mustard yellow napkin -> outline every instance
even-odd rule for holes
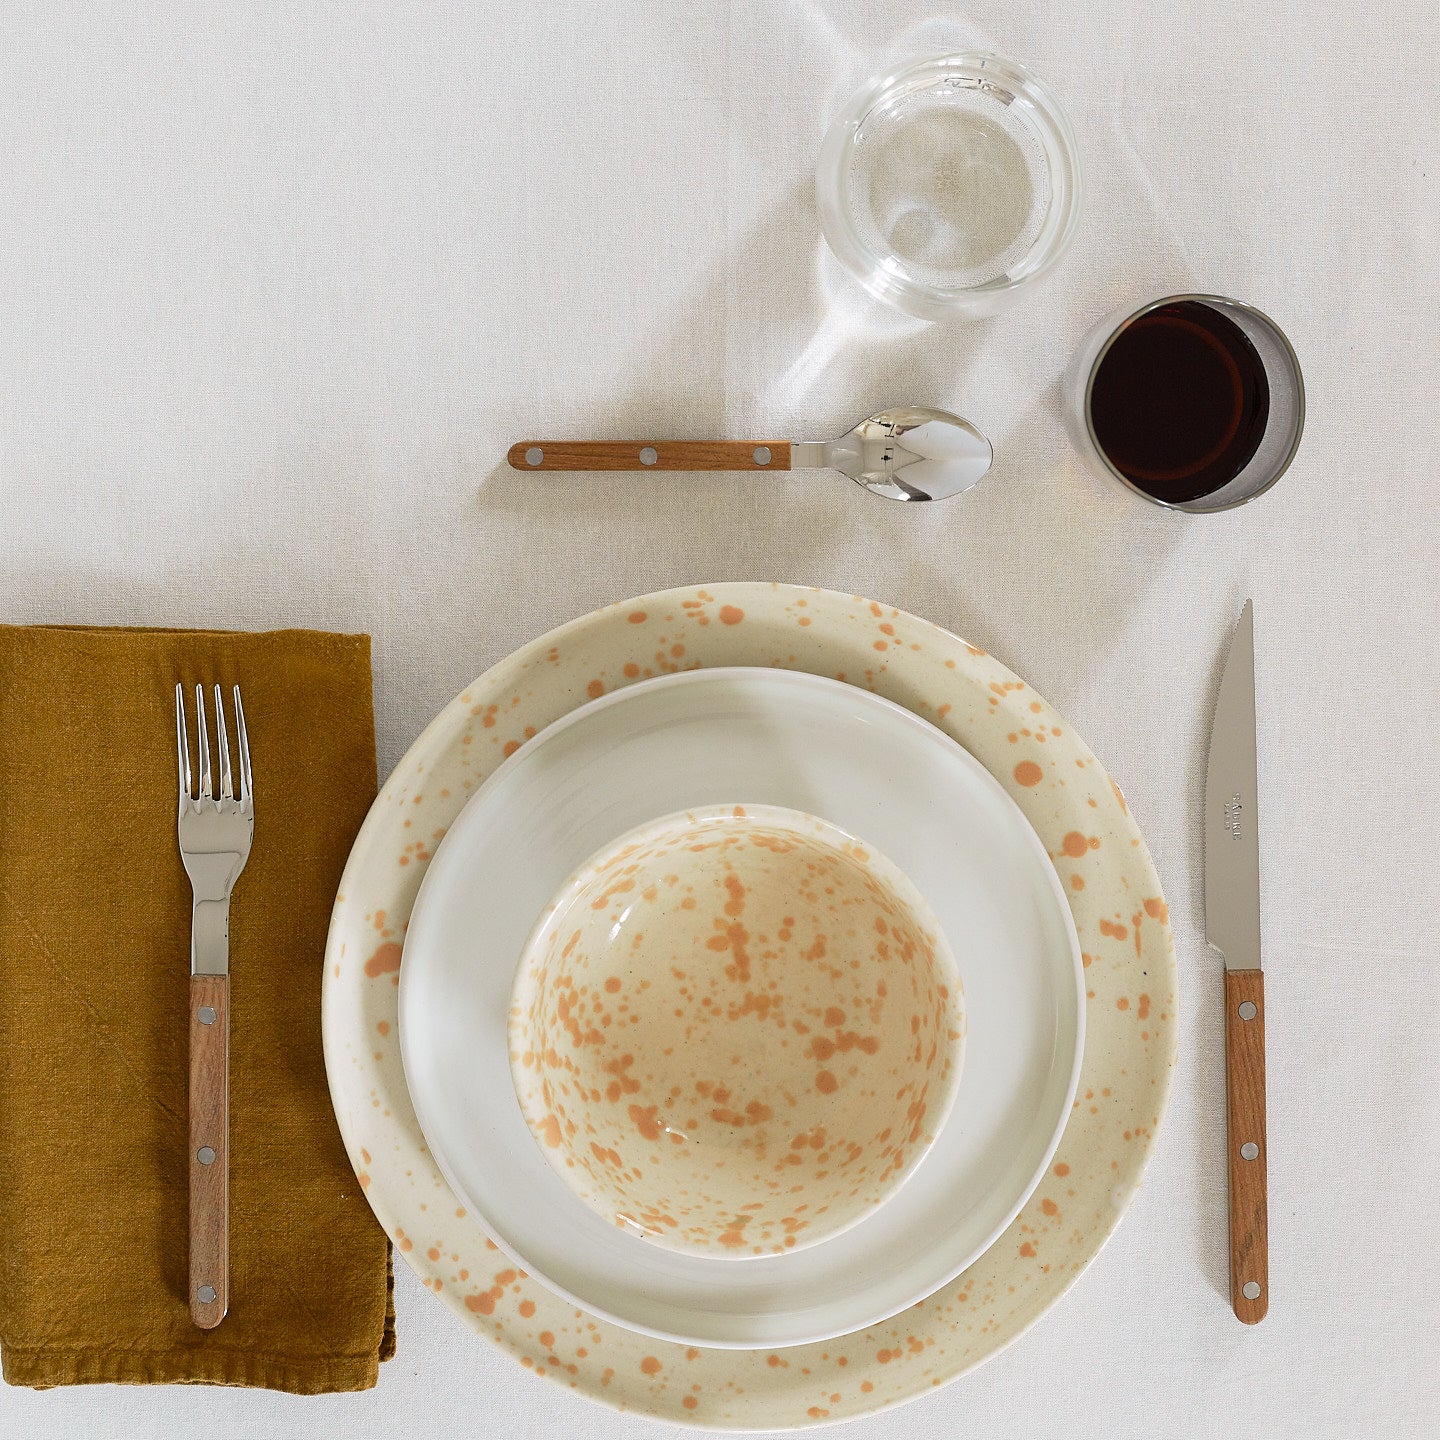
[[[292,631],[260,634],[0,626],[0,1361],[8,1383],[38,1387],[87,1382],[192,1382],[260,1386],[301,1393],[368,1388],[394,1347],[389,1248],[347,1161],[330,1105],[322,1052],[320,1006],[326,931],[344,860],[377,787],[368,637]],[[241,684],[254,763],[256,811],[253,851],[233,894],[231,917],[231,1296],[228,1317],[208,1333],[192,1325],[187,1308],[187,1078],[190,891],[176,846],[175,682]]]

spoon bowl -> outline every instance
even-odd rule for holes
[[[794,468],[824,465],[839,471],[872,493],[896,501],[930,501],[948,499],[971,488],[989,471],[994,453],[988,439],[970,422],[943,410],[919,407],[892,407],[867,418],[839,439],[827,442],[802,442],[792,448]]]

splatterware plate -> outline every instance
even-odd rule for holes
[[[402,1256],[460,1319],[537,1375],[605,1404],[674,1423],[733,1430],[784,1430],[859,1416],[920,1396],[976,1367],[1015,1339],[1059,1299],[1112,1233],[1138,1185],[1169,1090],[1176,1042],[1174,952],[1158,879],[1120,791],[1063,719],[1000,662],[924,620],[868,600],[798,587],[745,583],[671,590],[605,608],[542,636],[501,661],[441,712],[388,779],[356,842],[337,898],[326,961],[323,1030],[332,1097],[346,1147],[368,1199]],[[431,1158],[409,1099],[396,1034],[401,944],[423,870],[468,797],[511,751],[590,698],[683,666],[785,667],[841,679],[903,705],[957,739],[1006,787],[1043,841],[1064,883],[1086,963],[1086,1035],[1078,1097],[1047,1175],[1003,1236],[961,1275],[919,1305],[841,1339],[767,1352],[694,1347],[654,1339],[590,1315],[518,1271],[456,1197]]]
[[[912,1305],[954,1277],[1004,1231],[1045,1172],[1073,1100],[1082,1049],[1083,971],[1072,919],[1054,865],[1023,813],[992,775],[953,739],[902,706],[837,680],[781,669],[716,668],[661,677],[603,696],[551,725],[489,778],[450,828],[421,887],[404,947],[399,1012],[402,1049],[412,1101],[439,1167],[505,1254],[590,1311],[660,1338],[721,1347],[789,1346],[850,1332]],[[733,1264],[651,1246],[582,1205],[535,1143],[512,1086],[506,1027],[515,966],[536,921],[560,885],[588,857],[634,827],[677,811],[735,802],[805,811],[878,849],[914,884],[942,927],[963,983],[968,1039],[958,1094],[928,1153],[899,1190],[854,1227],[806,1250]]]

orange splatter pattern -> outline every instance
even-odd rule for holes
[[[869,602],[785,587],[729,586],[647,598],[530,647],[464,695],[465,729],[431,745],[422,797],[412,779],[398,794],[417,825],[444,827],[502,752],[557,717],[531,694],[525,665],[544,667],[583,700],[589,678],[666,674],[676,635],[685,634],[688,664],[735,664],[735,639],[747,642],[746,663],[796,666],[842,677],[943,718],[956,701],[949,729],[963,740],[1009,730],[1021,755],[1051,746],[1033,784],[1056,818],[1038,810],[1035,824],[1052,855],[1063,855],[1068,834],[1098,832],[1107,849],[1092,862],[1062,868],[1087,953],[1088,1031],[1082,1096],[1051,1174],[1052,1216],[1037,1193],[1007,1236],[959,1281],[903,1315],[856,1335],[848,1371],[832,1345],[750,1355],[661,1345],[580,1313],[522,1275],[511,1286],[466,1291],[469,1271],[450,1267],[495,1247],[434,1204],[438,1176],[410,1119],[391,1113],[370,1046],[395,1011],[367,1003],[353,1049],[355,1122],[381,1160],[359,1178],[413,1229],[395,1241],[431,1288],[449,1287],[475,1330],[510,1350],[534,1374],[637,1413],[741,1429],[787,1427],[870,1412],[943,1383],[1013,1337],[1016,1306],[1048,1305],[1096,1249],[1122,1211],[1163,1106],[1174,1033],[1173,975],[1167,910],[1118,786],[982,651]],[[347,891],[391,906],[393,931],[376,936],[342,894],[336,914],[342,941],[326,957],[335,979],[384,978],[371,998],[389,1007],[399,959],[371,971],[364,957],[403,932],[416,876],[434,842],[403,850],[398,840],[385,859],[394,877],[358,876]],[[872,1032],[864,1020],[829,1029],[820,1014],[797,1042]],[[612,1037],[634,995],[629,979],[609,997]],[[618,1087],[617,1108],[652,1100],[622,1086],[634,1062],[605,1079]],[[744,1117],[748,1097],[721,1082],[730,1093],[714,1107]],[[806,1055],[809,1071],[850,1060],[852,1051]],[[855,641],[844,659],[832,643],[848,614]],[[743,631],[725,632],[721,603],[743,610]],[[581,1036],[599,1028],[597,1016],[574,1013]],[[869,649],[877,631],[893,643],[878,660]],[[907,671],[913,643],[924,643],[927,656]],[[662,1363],[654,1375],[641,1368],[645,1356]]]
[[[378,947],[364,965],[364,973],[372,979],[384,974],[398,972],[402,957],[402,946],[394,942],[386,942]]]

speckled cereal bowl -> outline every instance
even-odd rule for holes
[[[509,1022],[510,1062],[520,1106],[537,1142],[570,1189],[607,1219],[653,1245],[721,1258],[744,1259],[806,1247],[852,1226],[896,1191],[923,1158],[951,1107],[959,1080],[964,1031],[959,975],[940,926],[916,887],[874,847],[813,816],[775,806],[729,805],[667,815],[617,839],[570,877],[538,924],[517,969]]]

